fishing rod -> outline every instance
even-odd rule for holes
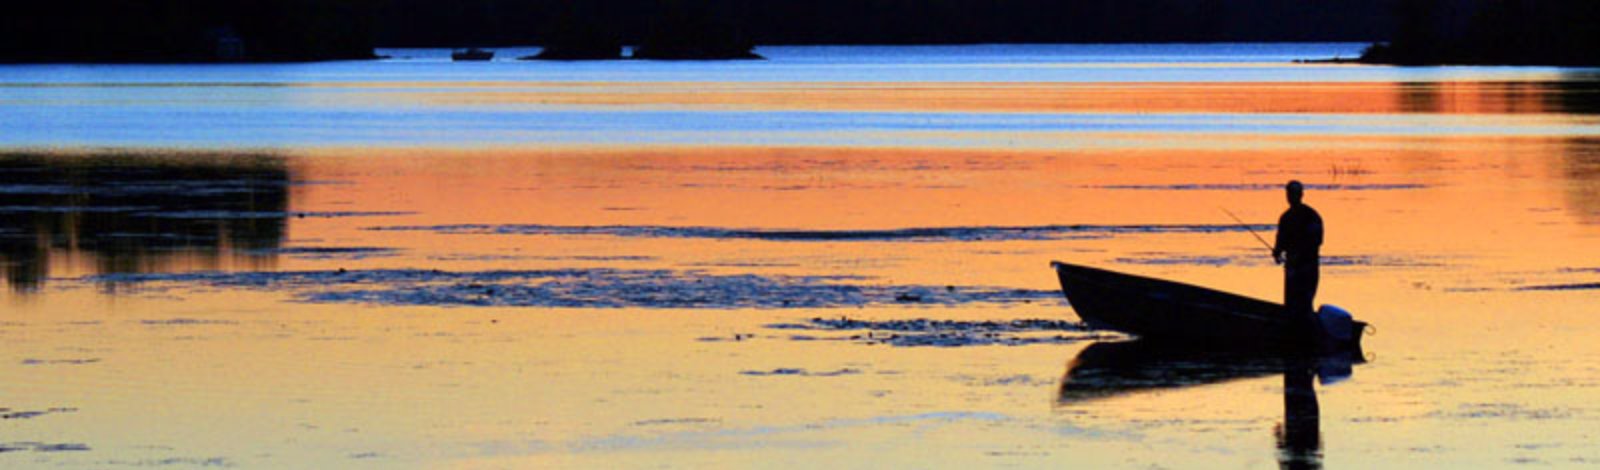
[[[1274,251],[1274,247],[1270,244],[1247,224],[1242,220],[1226,208],[1220,207],[1218,208],[1220,209],[1243,227],[1257,240],[1270,251]]]

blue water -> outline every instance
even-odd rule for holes
[[[514,58],[537,52],[536,48],[501,49],[493,62],[450,63],[448,49],[384,49],[377,51],[389,60],[286,64],[155,65],[0,65],[0,83],[11,85],[63,84],[110,85],[137,84],[175,84],[291,85],[305,83],[394,81],[417,82],[505,81],[740,82],[1186,82],[1321,81],[1434,81],[1465,78],[1515,79],[1561,73],[1569,69],[1546,67],[1308,67],[1291,63],[1295,60],[1358,56],[1364,43],[1294,43],[1286,44],[1152,44],[897,46],[770,46],[757,49],[768,61],[623,61],[567,62],[519,61]]]
[[[1299,65],[1293,59],[1356,56],[1362,43],[1292,44],[1028,45],[760,47],[769,60],[718,62],[542,62],[513,60],[537,49],[506,49],[491,63],[451,63],[446,49],[385,49],[386,60],[295,64],[184,65],[0,65],[0,147],[80,147],[85,146],[247,148],[342,146],[475,146],[632,144],[1006,147],[1045,148],[1072,145],[1150,145],[1120,140],[1125,134],[1218,135],[1444,135],[1489,133],[1515,136],[1600,135],[1600,121],[1508,118],[1495,120],[1443,115],[1383,115],[1096,112],[1054,113],[991,113],[956,111],[885,112],[735,109],[684,109],[658,105],[582,106],[530,103],[441,104],[420,98],[428,94],[467,95],[517,90],[514,83],[606,82],[611,83],[794,83],[1085,82],[1108,83],[1189,82],[1405,82],[1594,80],[1593,70],[1534,67],[1392,67]]]

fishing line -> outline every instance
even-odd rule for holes
[[[1274,250],[1271,244],[1270,244],[1262,237],[1258,234],[1246,223],[1226,208],[1220,207],[1218,208],[1229,216],[1249,232],[1257,240],[1270,251]]]

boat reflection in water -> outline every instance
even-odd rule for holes
[[[1281,467],[1293,469],[1321,468],[1320,412],[1313,383],[1318,378],[1325,386],[1350,378],[1354,364],[1364,363],[1363,353],[1358,349],[1317,356],[1296,356],[1261,353],[1215,352],[1176,347],[1150,340],[1094,343],[1081,351],[1070,363],[1059,390],[1058,403],[1063,405],[1140,392],[1200,386],[1282,374],[1285,418],[1275,429]]]

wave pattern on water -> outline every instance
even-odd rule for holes
[[[1058,291],[1020,289],[986,286],[941,286],[864,284],[868,278],[853,276],[715,275],[696,271],[595,269],[454,272],[403,269],[397,270],[258,272],[212,272],[151,274],[109,274],[83,278],[88,281],[116,286],[120,289],[145,287],[151,290],[169,290],[187,285],[289,291],[300,301],[316,303],[355,303],[389,305],[552,307],[563,308],[680,308],[723,309],[834,308],[885,305],[956,306],[978,304],[1004,305],[1063,300]]]
[[[816,317],[802,323],[783,323],[767,325],[770,329],[834,332],[853,332],[847,336],[790,335],[789,339],[799,341],[831,340],[908,347],[1016,346],[1039,344],[1061,344],[1121,337],[1117,335],[1093,330],[1084,323],[1061,320],[1025,319],[974,321],[922,319],[901,319],[877,321],[852,319],[847,317],[831,318]]]
[[[569,236],[601,235],[623,237],[664,238],[748,239],[770,241],[817,242],[863,241],[940,242],[1091,239],[1123,234],[1211,233],[1271,230],[1276,226],[1260,224],[1225,224],[1071,225],[939,227],[862,230],[741,229],[737,228],[678,226],[624,225],[590,226],[461,224],[453,225],[371,227],[367,230],[394,231],[428,231],[443,234],[471,234]]]

